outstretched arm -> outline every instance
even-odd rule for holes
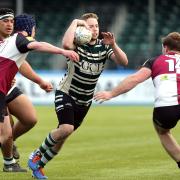
[[[97,101],[104,102],[102,101],[110,100],[110,99],[119,95],[127,92],[134,88],[136,86],[140,83],[144,81],[150,77],[151,77],[151,70],[148,68],[142,67],[139,71],[134,74],[129,76],[122,81],[119,85],[110,91],[105,91],[99,92],[95,94],[94,99]]]
[[[47,92],[49,92],[53,90],[53,87],[51,83],[43,80],[32,68],[27,61],[23,61],[25,62],[20,66],[19,71],[23,76],[39,85],[41,88]]]
[[[114,53],[111,55],[111,59],[114,61],[115,61],[116,64],[126,65],[128,64],[128,60],[126,55],[124,51],[116,44],[115,38],[113,33],[109,32],[102,32],[103,38],[103,43],[106,44],[110,45],[113,50]]]
[[[29,50],[30,49],[38,51],[51,53],[56,54],[62,54],[64,56],[69,58],[70,60],[75,61],[79,61],[79,56],[75,51],[62,49],[63,48],[59,48],[49,43],[45,42],[44,42],[32,41],[34,42],[30,42],[27,46]]]

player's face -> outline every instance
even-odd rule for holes
[[[90,30],[91,30],[92,34],[92,40],[96,40],[98,38],[99,34],[99,25],[97,19],[93,18],[88,18],[86,21],[88,25]]]
[[[14,26],[14,19],[12,17],[8,17],[10,18],[7,18],[0,20],[0,34],[1,38],[5,38],[12,34]]]

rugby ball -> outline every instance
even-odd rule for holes
[[[75,44],[82,45],[89,43],[92,37],[92,35],[91,31],[86,28],[87,27],[82,26],[78,26],[75,31],[75,36],[74,40]]]

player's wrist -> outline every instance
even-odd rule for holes
[[[111,48],[115,48],[116,46],[116,42],[114,42],[111,44]]]

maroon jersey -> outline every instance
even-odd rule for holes
[[[11,83],[14,77],[18,71],[18,69],[21,65],[25,59],[27,55],[28,51],[30,51],[31,50],[27,48],[27,45],[34,40],[29,40],[21,34],[17,34],[17,33],[1,41],[0,42],[0,91],[4,93],[6,95],[9,90],[11,87]]]
[[[143,66],[151,69],[152,73],[152,78],[155,88],[155,107],[169,106],[176,105],[180,104],[180,55],[171,52],[165,55],[161,55],[155,58],[152,58],[146,61]]]

